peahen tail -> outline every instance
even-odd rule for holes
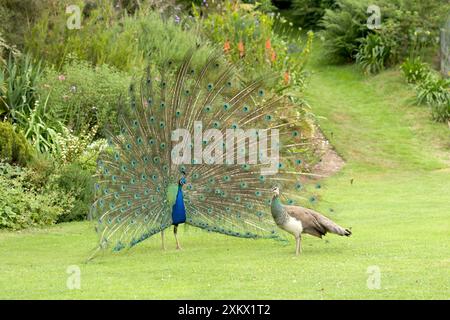
[[[340,226],[328,218],[317,212],[310,210],[310,211],[315,217],[318,222],[323,228],[327,232],[333,233],[342,236],[349,236],[353,233],[348,229],[346,229]]]

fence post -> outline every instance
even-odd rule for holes
[[[440,51],[441,65],[441,72],[444,77],[449,77],[450,75],[450,16],[449,18],[441,30],[440,35],[441,53]]]

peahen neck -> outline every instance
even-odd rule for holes
[[[281,225],[285,222],[287,215],[281,202],[279,195],[274,195],[272,199],[271,209],[271,213],[277,225]]]

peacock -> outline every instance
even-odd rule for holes
[[[271,187],[275,185],[289,190],[291,205],[305,185],[302,177],[309,175],[305,170],[305,154],[309,144],[299,124],[304,120],[287,97],[273,90],[265,90],[281,78],[277,75],[267,75],[250,81],[239,76],[238,67],[225,61],[221,54],[213,51],[203,61],[190,50],[177,62],[168,59],[161,68],[147,67],[140,81],[134,81],[129,88],[129,97],[120,101],[118,109],[118,129],[111,126],[107,133],[108,145],[99,157],[95,188],[96,195],[91,214],[96,220],[96,229],[99,236],[99,248],[117,251],[132,247],[161,232],[162,246],[164,250],[164,231],[173,225],[177,248],[181,248],[177,235],[178,226],[184,223],[208,231],[236,237],[255,239],[263,238],[285,240],[270,216]]]
[[[285,206],[281,203],[280,196],[280,190],[277,186],[272,188],[273,196],[271,207],[271,213],[276,224],[282,229],[294,235],[296,242],[296,256],[301,252],[301,234],[306,233],[320,238],[328,232],[343,236],[349,236],[352,234],[350,230],[343,228],[321,214],[311,209],[295,206]]]

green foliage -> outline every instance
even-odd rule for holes
[[[30,177],[33,173],[31,170],[12,166],[0,163],[0,193],[3,197],[0,197],[0,228],[16,229],[20,229],[33,226],[41,226],[56,223],[61,215],[66,211],[73,206],[73,199],[68,195],[58,191],[50,191],[42,192],[29,183]]]
[[[450,120],[450,79],[444,79],[437,75],[430,73],[425,79],[418,84],[416,88],[417,96],[416,100],[418,104],[424,104],[428,105],[431,109],[432,117],[435,121],[441,122],[445,122]]]
[[[106,139],[98,139],[89,144],[84,150],[77,158],[76,162],[82,169],[91,172],[93,175],[96,171],[97,167],[97,161],[100,153],[105,150],[108,146]]]
[[[25,137],[30,141],[37,151],[45,153],[53,153],[58,151],[57,141],[58,135],[64,128],[62,123],[55,118],[54,113],[48,106],[48,95],[47,98],[43,103],[39,100],[36,101],[34,107],[30,110],[28,114],[24,113],[18,113],[21,125],[24,131]]]
[[[131,77],[126,74],[106,65],[101,65],[93,68],[89,63],[77,60],[72,60],[63,66],[61,72],[58,72],[53,68],[46,69],[45,74],[39,84],[39,92],[41,96],[48,97],[47,107],[53,112],[55,118],[71,130],[72,134],[77,135],[96,126],[97,126],[102,134],[107,126],[117,123],[117,107],[120,96],[126,96]]]
[[[243,76],[248,80],[275,72],[279,77],[274,87],[281,91],[287,88],[292,88],[289,94],[299,93],[303,90],[305,77],[304,67],[309,56],[314,34],[309,32],[305,44],[291,24],[285,19],[279,15],[271,15],[255,10],[253,5],[227,2],[220,8],[207,14],[206,18],[201,18],[198,10],[194,13],[206,36],[223,47],[226,58],[243,66]]]
[[[374,3],[368,1],[340,0],[336,3],[336,10],[327,9],[320,26],[324,28],[323,34],[326,52],[329,58],[337,62],[353,61],[360,48],[363,52],[359,55],[366,61],[374,61],[369,65],[374,65],[374,69],[379,69],[381,60],[384,60],[383,67],[398,63],[402,58],[411,54],[418,55],[426,55],[428,48],[436,47],[440,23],[445,18],[445,8],[450,8],[450,4],[442,4],[437,1],[430,1],[425,3],[421,1],[407,1],[397,0],[391,1],[379,0]],[[366,24],[369,16],[366,12],[369,4],[376,4],[381,8],[382,20],[380,29],[373,31],[368,28]],[[379,42],[384,44],[377,46],[385,49],[376,53],[370,49],[370,42],[373,47],[375,38],[368,40],[362,40],[375,32],[380,36]],[[374,58],[381,54],[382,58]]]
[[[7,63],[3,71],[0,71],[0,118],[9,118],[13,122],[17,122],[21,125],[18,113],[28,114],[38,99],[36,88],[37,83],[41,75],[41,68],[40,63],[34,63],[30,55],[21,56],[15,55],[10,55]]]
[[[411,57],[413,58],[408,58],[401,64],[400,68],[408,83],[415,83],[423,81],[429,73],[429,67],[422,61],[420,57]]]
[[[29,164],[29,168],[21,168],[0,162],[0,199],[0,228],[20,229],[33,226],[39,226],[69,221],[82,220],[86,219],[94,196],[92,172],[82,168],[81,165],[75,163],[64,166],[55,166],[52,159],[42,155],[37,155]]]
[[[377,34],[370,34],[365,38],[363,40],[361,46],[360,46],[356,55],[356,61],[364,71],[367,74],[372,74],[377,73],[383,70],[389,57],[390,53],[390,47],[385,44],[381,36]]]
[[[186,31],[172,19],[165,21],[158,13],[147,10],[139,10],[134,16],[122,15],[116,11],[111,2],[105,1],[92,9],[82,22],[83,27],[79,30],[67,30],[65,22],[67,18],[62,12],[56,13],[46,13],[33,27],[26,40],[26,46],[32,53],[40,55],[47,61],[55,65],[59,71],[65,62],[75,57],[79,60],[87,61],[94,65],[99,66],[105,64],[123,71],[140,74],[148,63],[148,56],[153,65],[161,65],[169,59],[180,61],[187,50],[193,48],[199,40],[195,33]],[[197,48],[197,55],[206,57],[209,51],[206,47]]]
[[[292,3],[291,15],[295,24],[300,26],[303,28],[315,28],[319,27],[319,22],[325,14],[325,9],[333,9],[336,5],[336,0],[293,0]]]
[[[62,215],[59,216],[57,222],[63,222],[85,220],[89,212],[92,203],[94,199],[94,181],[90,172],[83,169],[76,163],[63,167],[55,177],[53,182],[54,184],[53,189],[72,195],[74,201],[71,210]]]
[[[0,29],[0,85],[2,85],[4,79],[2,78],[4,77],[3,72],[3,65],[6,65],[7,61],[6,57],[10,55],[15,55],[15,56],[20,54],[16,47],[8,44],[4,38]],[[1,98],[1,94],[2,90],[0,90],[0,96]]]
[[[26,166],[28,162],[32,159],[33,155],[31,147],[25,138],[22,133],[14,131],[14,127],[10,123],[6,122],[0,122],[0,161],[4,161],[8,163],[15,164],[22,166]]]
[[[29,30],[29,26],[36,22],[40,17],[43,11],[65,11],[64,9],[66,4],[73,3],[73,0],[0,0],[0,19],[2,22],[0,26],[0,32],[4,34],[8,42],[22,49],[24,44],[24,40],[25,36]]]
[[[339,8],[335,10],[326,9],[324,17],[320,24],[325,29],[321,32],[324,42],[325,55],[333,62],[348,62],[353,60],[357,52],[362,40],[369,32],[366,24],[367,18],[366,12],[367,6],[364,2],[351,0],[342,0],[337,2]]]
[[[54,151],[54,143],[57,132],[61,130],[62,125],[54,116],[53,110],[49,109],[47,105],[49,95],[47,94],[44,101],[40,101],[40,97],[38,90],[39,83],[42,75],[41,64],[33,62],[31,56],[10,55],[4,70],[0,70],[0,117],[18,125],[23,131],[25,136],[35,147],[38,151],[45,152],[49,152]]]

